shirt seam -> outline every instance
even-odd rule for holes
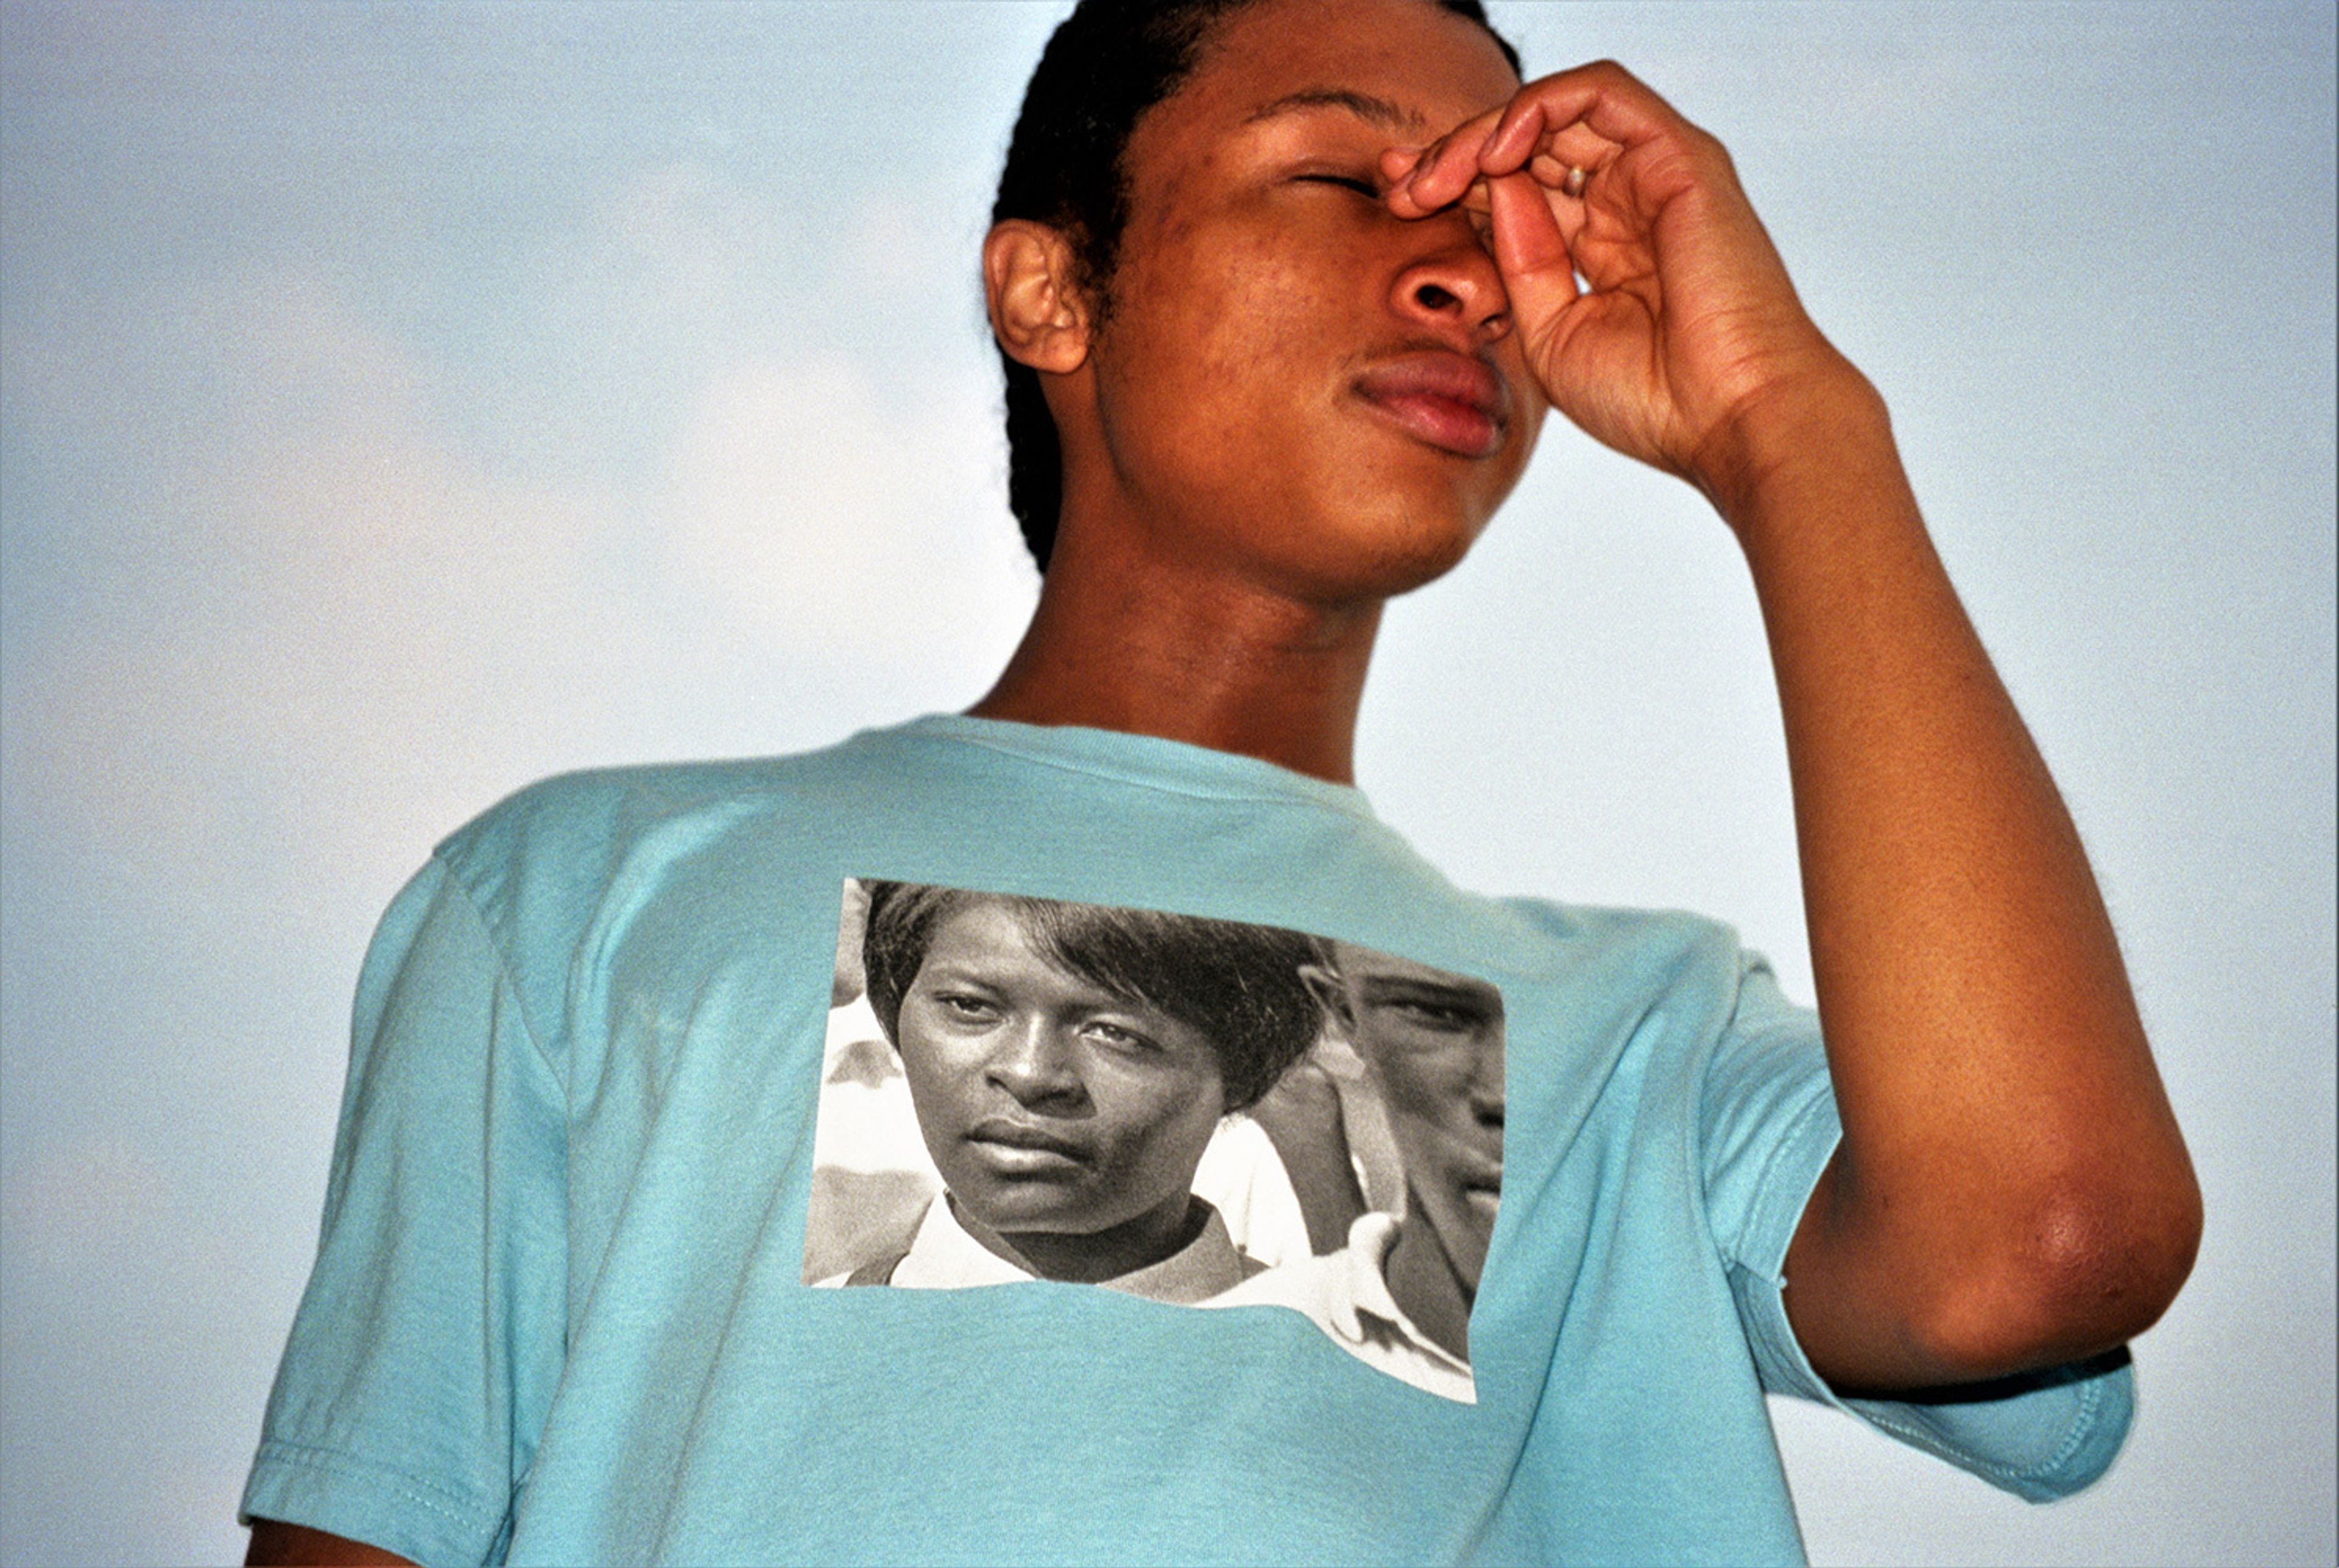
[[[1755,1267],[1743,1255],[1750,1250],[1747,1233],[1758,1219],[1766,1219],[1776,1206],[1780,1166],[1799,1147],[1805,1129],[1830,1101],[1831,1084],[1823,1076],[1813,1084],[1802,1104],[1789,1119],[1763,1159],[1754,1183],[1748,1223],[1741,1227],[1730,1249],[1731,1259],[1742,1267]],[[1761,1265],[1762,1275],[1782,1287],[1785,1251],[1791,1244],[1795,1226],[1800,1224],[1801,1211],[1799,1208],[1776,1262]],[[1802,1195],[1801,1207],[1808,1208],[1810,1193]]]
[[[490,1521],[488,1511],[471,1495],[445,1487],[392,1465],[342,1450],[271,1437],[262,1443],[257,1463],[265,1466],[271,1459],[289,1467],[318,1471],[388,1484],[392,1494],[466,1529],[494,1528],[500,1521]]]
[[[508,994],[524,1035],[541,1063],[561,1088],[564,1108],[567,1100],[568,1077],[545,1043],[529,1013],[524,993],[518,986],[505,945],[462,873],[440,850],[431,857],[440,866],[493,957],[498,991]]]
[[[1993,1478],[2013,1481],[2052,1481],[2089,1438],[2104,1394],[2099,1382],[2091,1380],[2078,1387],[2079,1404],[2060,1443],[2048,1456],[2030,1465],[2017,1467],[1983,1459],[1960,1447],[1957,1451],[1979,1472]],[[1878,1426],[1913,1445],[1936,1453],[1947,1446],[1939,1436],[1917,1424],[1903,1421],[1879,1411],[1862,1408],[1854,1410]],[[1898,1408],[1900,1402],[1862,1401],[1863,1405],[1885,1403]]]

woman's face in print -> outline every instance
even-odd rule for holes
[[[1052,963],[1033,944],[1003,905],[976,900],[943,917],[899,1010],[896,1042],[926,1146],[961,1211],[1010,1239],[1021,1233],[1091,1236],[1126,1226],[1174,1228],[1186,1213],[1194,1170],[1225,1107],[1218,1058],[1200,1031],[1157,1010],[1128,1001]]]

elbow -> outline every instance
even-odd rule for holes
[[[2069,1363],[2111,1350],[2145,1332],[2166,1312],[2188,1276],[2199,1247],[2203,1219],[2199,1188],[2180,1150],[2172,1169],[2148,1181],[2131,1178],[2117,1184],[2071,1180],[2038,1196],[2024,1225],[2012,1228],[1994,1261],[1968,1274],[1961,1288],[1945,1294],[1933,1321],[1920,1331],[1929,1355],[1958,1382],[1981,1381]]]
[[[2124,1343],[2149,1328],[2167,1310],[2190,1273],[2203,1230],[2200,1193],[2187,1164],[2177,1179],[2142,1192],[2058,1192],[2040,1210],[2029,1251],[2029,1293],[2045,1334],[2086,1339],[2087,1355]]]

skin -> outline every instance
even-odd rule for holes
[[[1519,84],[1483,31],[1416,0],[1263,0],[1227,21],[1192,79],[1141,122],[1126,159],[1133,213],[1108,301],[1085,294],[1064,237],[1029,222],[995,228],[982,253],[991,322],[1006,352],[1040,371],[1066,455],[1060,537],[1031,629],[977,715],[1156,735],[1350,782],[1356,714],[1383,602],[1453,566],[1517,478],[1546,403],[1606,444],[1697,486],[1743,548],[1762,608],[1786,732],[1819,1009],[1845,1132],[1791,1243],[1789,1317],[1814,1366],[1847,1393],[1929,1390],[2054,1365],[2113,1347],[2151,1326],[2176,1295],[2200,1240],[2200,1191],[2154,1065],[2095,881],[2056,788],[1942,571],[1899,459],[1882,399],[1808,319],[1720,143],[1612,63]],[[1475,458],[1440,448],[1359,393],[1360,377],[1424,352],[1483,363],[1508,399],[1499,442]],[[1336,105],[1337,93],[1395,106],[1393,120]]]
[[[992,323],[1008,351],[1040,369],[1065,451],[1065,499],[1057,542],[1034,622],[999,684],[974,711],[990,716],[1127,729],[1259,755],[1326,777],[1347,781],[1356,711],[1384,600],[1439,576],[1461,558],[1521,473],[1544,415],[1475,217],[1458,209],[1402,221],[1377,198],[1379,156],[1508,98],[1517,83],[1485,33],[1466,21],[1406,6],[1394,30],[1332,6],[1308,16],[1327,37],[1291,37],[1279,6],[1240,12],[1187,84],[1140,121],[1127,153],[1133,198],[1109,312],[1078,291],[1070,245],[1041,225],[1002,223],[984,246]],[[1425,357],[1494,377],[1505,409],[1501,440],[1490,457],[1465,459],[1412,437],[1358,391],[1361,380]],[[1372,94],[1394,119],[1288,99],[1326,85]],[[1251,43],[1299,49],[1287,64],[1247,59]]]
[[[1415,1325],[1456,1356],[1467,1359],[1467,1322],[1491,1237],[1501,1178],[1505,1099],[1504,1011],[1500,993],[1487,983],[1353,944],[1337,943],[1334,969],[1308,971],[1308,981],[1364,1060],[1381,1094],[1406,1177],[1406,1210],[1387,1267],[1392,1296]]]
[[[1055,965],[1035,947],[1008,907],[980,901],[959,908],[943,920],[901,1005],[895,1040],[923,1133],[960,1222],[989,1248],[1046,1278],[1092,1282],[1116,1277],[1166,1258],[1194,1238],[1193,1174],[1226,1106],[1217,1053],[1202,1031],[1156,1009],[1131,1003]]]
[[[1817,993],[1846,1135],[1798,1229],[1788,1261],[1790,1317],[1817,1369],[1846,1392],[1929,1390],[2050,1366],[2113,1347],[2151,1325],[2176,1296],[2199,1242],[2199,1189],[2150,1056],[2101,899],[2058,793],[1943,574],[1900,467],[1882,399],[1808,319],[1722,147],[1618,66],[1601,63],[1518,85],[1482,31],[1414,0],[1266,0],[1229,19],[1192,80],[1144,120],[1129,150],[1132,217],[1108,309],[1081,292],[1061,239],[1027,224],[1001,225],[984,251],[993,323],[1007,351],[1039,369],[1065,446],[1066,499],[1058,547],[1030,633],[979,715],[1157,734],[1347,781],[1357,703],[1382,601],[1458,557],[1525,460],[1534,393],[1611,447],[1697,485],[1743,547],[1763,614],[1789,746]],[[1475,459],[1440,449],[1354,396],[1360,370],[1438,332],[1489,366],[1520,399],[1496,451]],[[1318,179],[1363,156],[1379,202]],[[1393,118],[1338,107],[1338,94],[1395,105]]]

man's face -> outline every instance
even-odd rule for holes
[[[1140,521],[1170,528],[1184,552],[1228,552],[1282,590],[1321,603],[1415,587],[1455,565],[1520,476],[1545,408],[1510,330],[1507,301],[1475,218],[1458,210],[1407,223],[1379,202],[1378,157],[1392,145],[1418,146],[1514,93],[1518,82],[1485,31],[1422,0],[1262,0],[1225,23],[1185,85],[1140,121],[1125,155],[1131,209],[1091,354],[1110,477]]]
[[[1032,1233],[1091,1235],[1171,1205],[1182,1216],[1196,1167],[1224,1109],[1218,1058],[1200,1031],[1156,1010],[1128,1002],[1058,967],[1037,951],[1007,907],[979,901],[958,908],[942,921],[899,1009],[896,1043],[926,1146],[952,1193],[969,1214],[1004,1237]]]
[[[1335,947],[1338,972],[1334,1004],[1354,1045],[1379,1085],[1416,1209],[1406,1223],[1426,1222],[1435,1230],[1466,1296],[1475,1293],[1493,1227],[1502,1176],[1505,1068],[1504,1011],[1500,992],[1485,982],[1342,942]]]

